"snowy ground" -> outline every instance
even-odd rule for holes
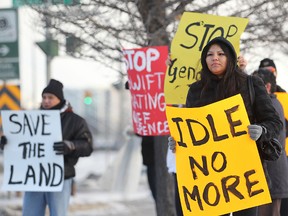
[[[77,174],[75,179],[77,191],[75,195],[71,197],[69,216],[104,216],[108,215],[127,216],[152,216],[156,215],[154,203],[147,185],[145,169],[141,163],[141,155],[139,147],[135,146],[131,147],[128,143],[128,147],[117,152],[105,150],[100,151],[96,151],[89,157],[80,159],[76,169]],[[0,216],[8,215],[15,216],[21,215],[22,203],[22,194],[18,195],[14,192],[7,192],[0,190]],[[2,184],[2,172],[0,169],[0,184]],[[3,155],[0,155],[0,164],[2,163]],[[129,181],[134,179],[134,183],[124,183]],[[123,166],[130,169],[123,170]]]

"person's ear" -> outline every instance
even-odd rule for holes
[[[265,86],[268,93],[269,95],[271,92],[271,87],[272,87],[271,83],[267,83]]]

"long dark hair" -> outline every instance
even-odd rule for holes
[[[226,43],[226,38],[225,40],[217,41],[209,43],[206,46],[203,50],[201,57],[202,66],[201,75],[201,82],[203,86],[201,94],[201,98],[204,95],[210,85],[212,80],[218,79],[220,83],[217,90],[215,88],[217,100],[221,100],[229,97],[239,93],[241,83],[243,83],[247,75],[237,66],[237,59],[236,54],[234,48],[230,43]],[[227,66],[226,71],[223,76],[224,77],[219,78],[211,72],[208,68],[206,61],[207,53],[209,49],[213,44],[217,44],[221,47],[227,58]]]

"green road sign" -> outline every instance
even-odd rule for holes
[[[40,42],[36,42],[36,43],[47,56],[53,57],[58,56],[58,42],[57,40],[47,39],[47,40]]]
[[[0,9],[0,80],[15,79],[19,79],[19,58],[18,37],[18,15],[17,10],[13,9]]]
[[[80,4],[80,0],[13,0],[13,7],[18,7],[26,5],[40,5],[44,4],[51,5],[58,4],[71,5],[75,5]]]

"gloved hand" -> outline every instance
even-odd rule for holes
[[[248,125],[248,132],[250,136],[251,139],[255,141],[257,141],[260,137],[262,134],[263,128],[261,126],[254,124],[250,125]]]
[[[56,155],[66,155],[74,151],[75,150],[75,146],[73,142],[66,140],[58,142],[54,142],[53,148],[56,153]]]
[[[168,146],[170,150],[174,153],[176,152],[176,142],[172,136],[169,136],[168,139]]]
[[[3,150],[5,145],[7,144],[7,140],[6,136],[2,135],[1,137],[0,144],[0,149]]]

